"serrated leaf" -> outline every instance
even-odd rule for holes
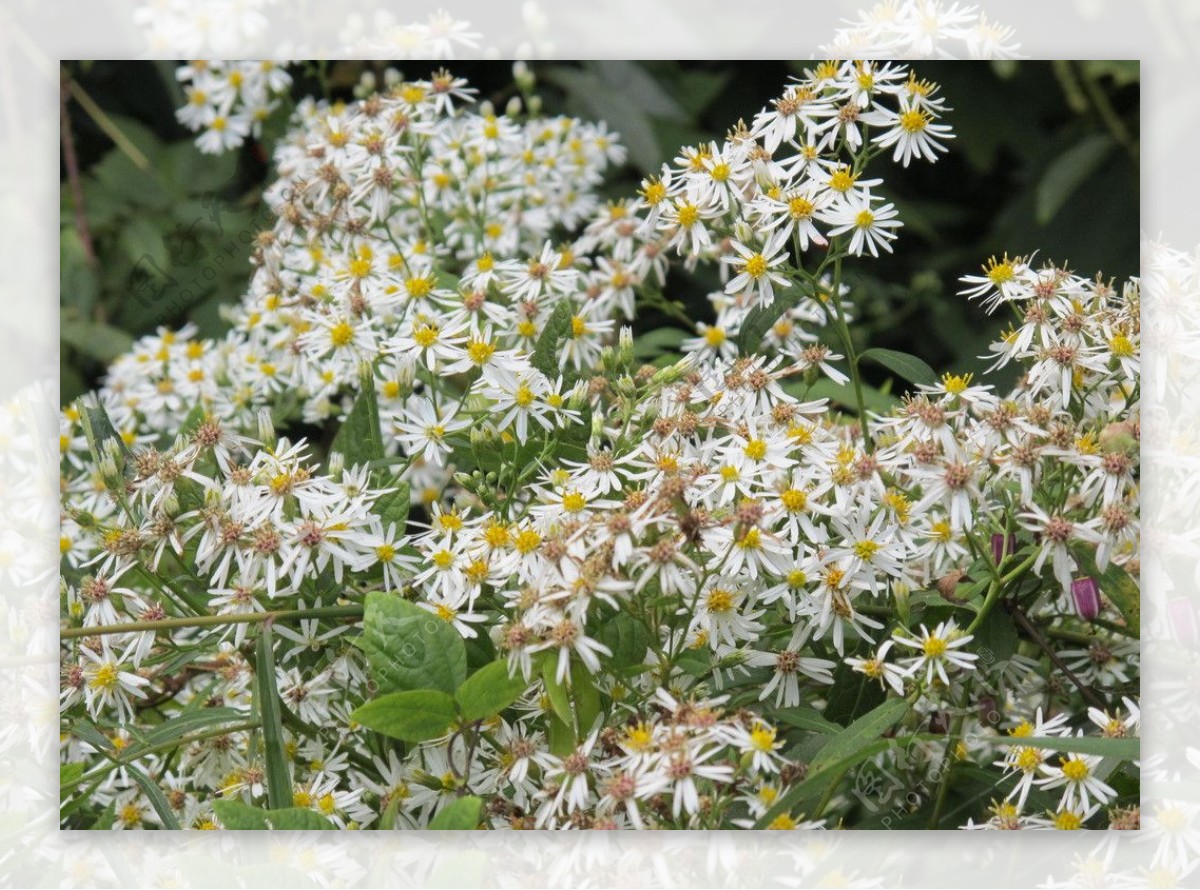
[[[506,660],[499,660],[486,665],[467,678],[454,694],[463,720],[468,722],[487,718],[500,712],[516,701],[529,685],[519,672],[514,676],[510,676]]]
[[[293,807],[270,809],[262,809],[250,806],[239,801],[219,800],[213,803],[214,811],[224,827],[229,830],[333,830],[334,826],[328,820],[312,810]]]
[[[880,348],[873,348],[860,353],[858,357],[859,363],[866,358],[885,367],[909,382],[921,385],[936,385],[939,379],[935,371],[926,363],[918,357],[900,351]]]
[[[292,804],[292,787],[282,727],[281,703],[276,683],[271,625],[265,622],[260,631],[256,644],[255,679],[256,701],[262,726],[265,753],[268,800],[272,808],[282,808]]]
[[[395,594],[373,591],[367,595],[362,634],[354,642],[367,656],[376,683],[382,692],[433,689],[452,694],[466,678],[466,651],[461,637],[451,625],[427,611]]]
[[[455,700],[445,692],[429,689],[387,693],[367,702],[351,713],[351,719],[376,732],[408,742],[418,742],[439,737],[446,732],[456,715]]]
[[[340,452],[345,458],[346,467],[383,459],[385,455],[378,411],[377,397],[372,373],[368,372],[360,376],[361,389],[350,411],[339,428],[330,447],[332,451]]]
[[[556,378],[559,372],[558,355],[558,343],[567,336],[571,329],[574,307],[569,300],[563,299],[558,302],[547,321],[536,343],[534,351],[530,358],[532,365],[552,380]]]
[[[1106,133],[1091,133],[1058,156],[1047,168],[1038,184],[1036,192],[1036,220],[1041,226],[1049,223],[1078,188],[1101,167],[1116,144],[1112,137]]]
[[[441,809],[428,825],[429,830],[475,830],[479,825],[483,802],[479,797],[471,796],[466,796],[455,799]]]

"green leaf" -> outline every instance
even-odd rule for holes
[[[197,404],[186,415],[179,428],[179,435],[186,437],[190,437],[200,426],[204,421],[207,415],[207,410],[203,404]]]
[[[755,828],[764,828],[782,813],[793,812],[797,805],[823,792],[854,765],[887,748],[892,742],[880,737],[908,712],[910,705],[905,699],[891,698],[835,735],[820,749],[809,765],[809,770],[805,779],[788,790],[779,800],[756,824]]]
[[[213,803],[214,810],[224,827],[229,830],[333,830],[334,826],[328,820],[312,810],[292,807],[265,810],[232,800],[218,800]]]
[[[373,591],[366,596],[363,632],[354,642],[367,656],[375,681],[382,692],[433,689],[452,694],[466,678],[466,651],[461,637],[450,624],[396,594]]]
[[[541,666],[542,679],[548,696],[555,714],[568,728],[574,728],[575,721],[568,693],[565,686],[556,679],[557,653],[549,652],[542,657]]]
[[[82,776],[84,771],[84,764],[80,762],[73,762],[60,765],[60,788],[63,786],[76,784]]]
[[[262,724],[265,752],[268,801],[273,808],[282,808],[292,804],[292,787],[282,729],[281,704],[276,682],[270,623],[264,623],[258,637],[256,645],[255,677],[257,706]]]
[[[553,380],[559,374],[558,353],[558,345],[571,331],[574,307],[570,300],[564,299],[558,302],[547,321],[536,343],[534,351],[530,358],[534,367]]]
[[[615,131],[628,150],[631,161],[644,172],[657,172],[663,160],[663,152],[658,140],[652,119],[645,109],[630,96],[601,78],[596,71],[576,69],[561,65],[539,69],[539,77],[562,88],[566,92],[569,107],[590,118],[607,122]]]
[[[1047,168],[1037,186],[1036,195],[1036,220],[1041,226],[1049,223],[1072,195],[1085,181],[1100,169],[1115,145],[1113,138],[1107,133],[1091,133],[1058,156]]]
[[[168,802],[159,785],[153,781],[139,768],[132,764],[125,764],[123,768],[137,783],[145,795],[158,816],[164,828],[170,830],[179,830],[180,826]]]
[[[596,60],[586,64],[599,75],[601,81],[631,99],[646,113],[654,117],[677,122],[685,122],[688,116],[676,98],[662,86],[656,78],[643,67],[642,63],[624,60]]]
[[[768,306],[758,306],[751,310],[740,325],[737,341],[739,351],[743,354],[761,353],[765,336],[785,312],[789,311],[798,305],[807,296],[811,296],[812,292],[810,285],[793,282],[790,286],[776,293],[774,301]]]
[[[552,754],[561,757],[567,756],[574,750],[576,745],[574,733],[570,725],[558,718],[554,713],[546,714],[546,730],[548,746]]]
[[[1095,549],[1087,546],[1074,548],[1073,552],[1083,573],[1094,578],[1100,590],[1119,611],[1134,636],[1140,636],[1140,607],[1141,593],[1139,585],[1122,566],[1110,561],[1104,571],[1100,572],[1095,561]]]
[[[938,375],[927,363],[915,356],[900,351],[878,348],[871,348],[859,354],[858,360],[868,359],[885,367],[909,382],[922,385],[935,385],[938,381]]]
[[[612,652],[612,657],[606,662],[609,666],[618,670],[643,664],[650,644],[650,634],[643,622],[626,612],[617,612],[610,618],[603,620],[594,635],[597,641],[608,647]]]
[[[909,712],[910,705],[906,700],[898,698],[890,698],[837,733],[818,753],[810,764],[810,771],[818,771],[833,763],[843,761],[857,753],[879,738]]]
[[[201,708],[191,711],[170,714],[164,722],[142,736],[137,744],[126,747],[121,753],[122,758],[134,759],[146,748],[157,747],[178,739],[191,732],[225,723],[233,723],[247,720],[247,714],[234,708]]]
[[[442,736],[455,718],[455,700],[449,695],[438,690],[423,689],[385,694],[367,702],[351,713],[351,719],[376,732],[408,742],[418,742]]]
[[[171,258],[163,234],[162,226],[155,219],[145,216],[136,216],[125,223],[118,236],[118,242],[128,260],[136,266],[143,263],[148,263],[158,269],[168,270],[171,265]]]
[[[519,672],[514,676],[510,676],[506,660],[498,660],[485,666],[467,678],[454,694],[462,717],[466,722],[481,720],[499,713],[513,703],[530,685]]]
[[[81,398],[77,405],[85,435],[93,458],[98,461],[104,456],[104,443],[110,440],[115,442],[118,451],[128,466],[131,453],[122,436],[118,433],[104,407],[97,396],[93,394]]]
[[[411,504],[411,490],[409,484],[398,480],[393,476],[386,481],[385,486],[394,490],[377,498],[374,505],[374,511],[381,519],[384,529],[394,523],[398,533],[402,534],[406,527]]]
[[[455,799],[441,809],[428,825],[428,830],[475,830],[479,825],[483,802],[479,797],[471,796],[465,796]]]
[[[385,458],[373,372],[368,371],[360,375],[361,388],[352,408],[335,435],[330,450],[340,452],[345,458],[347,467]]]
[[[1009,661],[1016,652],[1019,641],[1019,637],[1015,625],[1006,611],[993,607],[976,630],[972,644],[974,651],[979,654],[981,666],[991,667]]]
[[[82,316],[92,311],[98,291],[98,284],[96,276],[88,262],[81,238],[73,228],[63,228],[60,233],[60,303],[64,308],[69,307],[76,309]]]
[[[770,715],[772,720],[777,723],[783,723],[804,730],[826,734],[835,734],[843,730],[842,726],[827,719],[819,712],[809,707],[797,706],[775,711]]]
[[[857,411],[857,403],[854,388],[850,383],[838,383],[823,376],[807,389],[795,382],[784,384],[784,390],[798,397],[803,394],[805,399],[815,399],[826,398],[844,407]],[[867,410],[880,414],[888,414],[901,401],[893,395],[881,391],[863,382],[862,386],[864,403]]]
[[[1137,760],[1140,756],[1140,739],[1135,737],[1113,738],[1091,736],[1073,737],[1041,737],[981,736],[977,740],[996,745],[1041,748],[1060,752],[1102,756],[1119,760]]]
[[[601,704],[598,690],[586,665],[579,661],[573,661],[570,672],[571,692],[580,735],[584,736],[591,731],[601,712]]]

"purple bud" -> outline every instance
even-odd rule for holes
[[[929,732],[935,734],[944,734],[948,733],[950,725],[950,716],[948,712],[942,711],[938,711],[931,714],[929,724]]]
[[[1101,605],[1099,589],[1095,580],[1089,577],[1073,580],[1071,586],[1072,594],[1077,614],[1086,621],[1091,621],[1099,614]]]
[[[979,699],[977,704],[978,710],[978,718],[980,722],[987,726],[995,727],[999,726],[1001,720],[1001,716],[999,712],[996,698],[992,696],[984,696]]]
[[[1003,562],[1004,558],[1015,553],[1017,546],[1016,535],[1011,535],[993,534],[991,538],[992,551],[994,560],[997,565]]]

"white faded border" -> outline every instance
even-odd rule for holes
[[[723,886],[1190,886],[1200,876],[1200,635],[1200,530],[1200,401],[1192,392],[1200,376],[1200,165],[1195,161],[1200,87],[1192,62],[1200,48],[1200,3],[1195,0],[981,0],[988,17],[1011,27],[1023,55],[1033,58],[1138,58],[1143,61],[1144,495],[1143,831],[1136,833],[887,833],[546,833],[257,835],[226,833],[61,833],[57,831],[57,450],[58,60],[66,58],[337,56],[383,34],[401,51],[416,39],[407,22],[425,22],[441,5],[478,34],[479,52],[495,57],[630,58],[772,58],[813,56],[870,2],[801,3],[796,0],[543,0],[542,5],[464,0],[385,7],[382,3],[299,0],[0,0],[0,436],[0,886]],[[867,52],[878,32],[854,43]]]

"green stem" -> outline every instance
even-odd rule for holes
[[[61,70],[62,77],[67,80],[69,92],[93,121],[140,170],[151,170],[150,161],[110,118],[64,69]]]
[[[956,719],[955,724],[950,736],[947,740],[947,747],[942,760],[939,785],[933,811],[929,825],[929,829],[936,829],[940,821],[949,789],[949,780],[953,758],[958,744],[965,718],[965,714],[960,714]]]
[[[872,448],[872,442],[869,432],[867,415],[860,371],[858,365],[858,356],[853,344],[851,333],[842,311],[840,296],[841,272],[842,257],[838,255],[834,260],[834,268],[830,299],[832,301],[839,332],[844,343],[850,368],[859,421],[864,441],[864,447],[869,452]]]
[[[258,612],[235,615],[210,615],[164,619],[156,621],[142,621],[91,627],[65,628],[60,631],[60,639],[68,639],[110,634],[165,630],[187,627],[217,626],[242,623],[258,623],[275,620],[326,618],[361,618],[365,610],[359,604],[308,609],[298,609]]]

